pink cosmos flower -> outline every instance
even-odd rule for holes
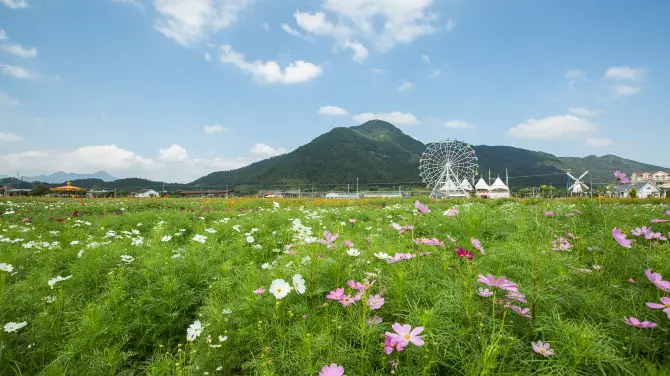
[[[492,287],[496,287],[506,291],[518,292],[517,285],[513,282],[508,280],[503,276],[496,279],[491,273],[486,276],[482,274],[478,274],[478,281]]]
[[[622,233],[622,229],[614,228],[612,231],[612,235],[615,241],[625,248],[632,248],[631,241],[628,239],[626,239],[626,235]]]
[[[667,210],[666,213],[667,216],[670,216],[670,210]]]
[[[371,310],[376,310],[381,308],[384,304],[385,301],[379,294],[372,296],[369,297],[368,304]]]
[[[474,254],[459,247],[457,247],[457,253],[458,257],[468,260],[470,260],[474,259]]]
[[[485,251],[480,242],[478,239],[473,237],[472,239],[471,237],[471,243],[474,248],[480,251],[483,256],[485,253]]]
[[[415,208],[421,212],[421,213],[426,214],[430,212],[430,210],[427,206],[423,204],[418,200],[416,200],[415,204]]]
[[[259,295],[263,294],[266,291],[262,288],[259,288],[255,290],[254,289],[253,293]]]
[[[393,229],[397,230],[398,231],[402,230],[403,228],[402,226],[396,223],[392,223],[391,225]]]
[[[326,297],[328,299],[339,301],[343,298],[344,294],[344,288],[336,288],[336,290],[335,291],[331,291]]]
[[[364,290],[360,290],[362,291],[357,292],[355,296],[353,298],[354,301],[358,301],[362,300],[364,294]]]
[[[323,235],[325,240],[317,240],[319,243],[327,245],[332,248],[334,242],[336,241],[339,236],[338,234],[333,235],[329,232],[328,231],[324,231]]]
[[[570,250],[572,246],[568,239],[563,237],[561,237],[553,241],[553,246],[552,250],[559,251],[570,251]]]
[[[480,288],[478,288],[478,294],[483,297],[489,297],[494,295],[494,293],[488,289]]]
[[[356,221],[356,219],[354,218],[350,218],[349,221],[351,223],[355,223]]]
[[[659,273],[652,273],[652,269],[650,268],[646,270],[645,274],[649,280],[651,282],[658,288],[663,291],[670,292],[670,281],[665,281],[662,279],[662,275]]]
[[[333,363],[329,365],[331,366],[325,365],[319,373],[319,376],[343,376],[344,374],[344,368],[345,367],[339,366],[335,363]]]
[[[516,300],[522,303],[527,303],[527,301],[525,299],[525,295],[517,292],[509,292],[507,296],[508,299],[512,300]]]
[[[654,303],[647,302],[646,304],[649,308],[656,309],[662,309],[667,315],[670,320],[670,297],[661,297],[660,300],[662,304]]]
[[[409,324],[402,325],[396,322],[392,326],[396,333],[387,332],[385,333],[387,337],[391,337],[391,341],[396,343],[399,346],[406,347],[410,342],[417,346],[424,346],[423,336],[418,335],[425,329],[422,327],[416,327],[413,330]]]
[[[511,306],[511,309],[516,313],[521,316],[529,318],[531,318],[533,317],[529,314],[530,310],[529,308],[523,308],[516,306]]]
[[[554,217],[557,215],[551,211],[545,211],[544,213],[545,217]]]
[[[355,304],[355,300],[349,295],[344,295],[339,301],[342,305],[346,307],[351,305],[354,304]]]
[[[399,352],[403,351],[403,350],[405,346],[399,344],[388,335],[386,335],[384,345],[384,351],[385,351],[387,355],[389,355],[395,350]]]
[[[352,243],[352,242],[348,240],[344,240],[344,244],[348,247],[350,248],[354,248],[354,243]]]
[[[542,355],[546,357],[552,356],[554,353],[553,349],[550,348],[550,344],[548,343],[543,343],[543,341],[538,341],[537,343],[533,342],[531,342],[532,347],[535,352]]]
[[[648,233],[653,233],[652,229],[645,226],[641,226],[643,227],[638,227],[630,231],[631,235],[636,236],[645,236],[645,238]]]
[[[628,177],[627,177],[625,173],[621,172],[618,170],[617,169],[614,173],[615,179],[624,184],[629,182],[630,181]]]
[[[421,244],[435,246],[444,246],[444,243],[435,238],[416,238],[415,240],[415,244]]]
[[[351,288],[355,290],[364,291],[366,288],[364,284],[360,282],[357,282],[353,280],[348,280],[347,283],[347,285]]]
[[[635,282],[635,280],[631,278],[630,277],[627,281],[632,284],[636,283]]]
[[[653,322],[647,321],[641,322],[636,318],[631,316],[630,318],[624,317],[624,322],[629,325],[638,328],[652,328],[657,326],[657,324]]]
[[[451,218],[453,218],[459,214],[459,210],[457,208],[453,207],[451,208],[446,210],[443,214],[448,217]]]
[[[374,316],[367,319],[367,324],[370,325],[377,325],[381,323],[383,321],[381,317],[377,315]]]
[[[649,222],[654,223],[662,223],[667,222],[670,220],[662,219],[653,219]]]

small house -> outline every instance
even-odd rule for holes
[[[152,189],[142,189],[132,193],[131,194],[132,197],[140,198],[144,198],[159,197],[160,195],[158,192]]]
[[[654,184],[650,182],[638,182],[640,183],[618,185],[614,187],[614,193],[615,197],[620,198],[630,198],[630,191],[635,187],[637,198],[645,198],[660,197],[660,189]]]

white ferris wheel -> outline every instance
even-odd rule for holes
[[[469,144],[456,140],[445,139],[430,144],[422,155],[420,161],[420,175],[423,182],[427,184],[428,188],[432,188],[431,197],[464,197],[468,196],[468,191],[472,190],[472,186],[478,167],[477,163],[478,159],[474,150]]]

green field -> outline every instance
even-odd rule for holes
[[[431,209],[425,214],[416,209],[414,200],[393,201],[259,200],[188,200],[184,199],[96,200],[0,199],[0,326],[0,375],[315,375],[334,362],[348,375],[626,375],[670,375],[670,311],[646,306],[670,295],[664,281],[670,280],[670,245],[667,240],[670,222],[650,221],[670,219],[668,201],[562,200],[514,201],[421,201]],[[616,227],[634,241],[630,249],[619,244],[612,235]],[[629,316],[658,325],[640,329],[623,322]],[[489,274],[507,281],[491,287],[481,281]],[[404,337],[404,329],[394,323],[424,328]],[[648,236],[634,236],[632,229],[651,226]],[[649,268],[663,277],[654,284],[645,273]],[[324,231],[340,235],[336,240],[324,238]],[[474,247],[472,237],[479,240],[484,253]],[[539,341],[550,343],[546,348],[531,345]]]

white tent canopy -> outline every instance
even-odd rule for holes
[[[472,191],[473,189],[472,185],[469,183],[467,179],[464,179],[461,183],[460,185],[462,189],[468,191]]]
[[[510,197],[510,194],[509,189],[502,181],[499,177],[495,180],[495,182],[490,186],[489,197],[490,198],[506,198]]]
[[[483,178],[482,179],[481,177],[477,183],[476,182],[475,189],[480,190],[489,190],[489,187],[487,183],[485,182]]]

